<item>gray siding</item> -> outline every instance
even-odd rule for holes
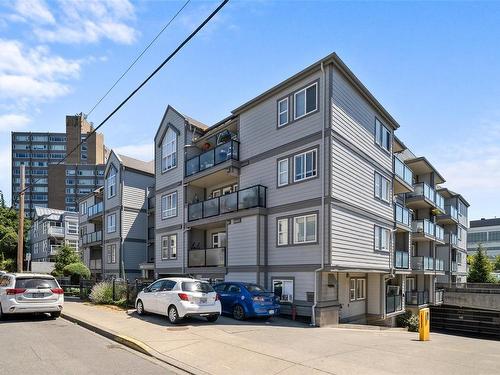
[[[227,266],[246,265],[256,265],[257,259],[257,216],[243,217],[240,223],[233,223],[228,225],[227,240],[228,245],[227,256]]]
[[[154,184],[154,176],[147,176],[139,173],[135,173],[126,169],[124,172],[123,200],[123,205],[126,207],[138,209],[146,209],[146,204],[147,188]]]
[[[103,194],[104,206],[105,210],[107,210],[117,206],[120,206],[121,202],[121,198],[122,190],[121,186],[122,174],[122,169],[121,164],[116,155],[112,152],[107,162],[105,174],[105,183],[104,185],[105,189]],[[107,190],[107,180],[108,172],[111,166],[112,165],[117,169],[116,178],[116,193],[114,197],[108,199]]]
[[[125,210],[122,213],[122,237],[125,241],[127,238],[138,239],[143,239],[145,242],[147,239],[147,213],[143,212],[138,213]]]
[[[125,269],[130,272],[130,270],[137,270],[138,274],[140,272],[139,268],[139,264],[147,261],[147,248],[146,243],[137,243],[124,241],[123,245],[124,251],[124,259]]]

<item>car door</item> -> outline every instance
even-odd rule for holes
[[[218,295],[219,295],[221,304],[222,310],[225,313],[229,313],[230,311],[229,307],[228,294],[226,291],[228,284],[219,284],[214,287],[214,288]]]
[[[144,306],[144,308],[147,312],[151,312],[156,313],[158,310],[157,311],[156,293],[158,293],[160,289],[163,282],[163,280],[158,280],[145,289],[143,294],[141,298]]]
[[[164,280],[160,287],[160,290],[157,292],[155,297],[157,305],[157,309],[159,314],[167,315],[167,310],[173,299],[172,289],[176,286],[176,282],[172,280]]]
[[[228,312],[232,314],[233,308],[236,304],[240,304],[241,292],[240,286],[239,286],[235,284],[231,284],[227,287],[226,291],[227,289],[228,311]]]

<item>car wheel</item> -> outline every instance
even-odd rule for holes
[[[213,314],[215,315],[211,315],[207,317],[207,321],[210,322],[214,322],[218,320],[219,316],[219,314]]]
[[[139,299],[137,303],[136,310],[139,316],[145,315],[146,312],[144,308],[143,302],[140,300]]]
[[[245,318],[245,312],[242,306],[238,304],[239,305],[235,305],[233,309],[233,315],[234,319],[239,320],[244,320]]]
[[[57,312],[51,312],[50,314],[51,318],[55,319],[60,317],[61,316],[61,312],[59,311]]]
[[[175,324],[180,320],[178,314],[178,312],[175,306],[170,306],[168,310],[168,317],[169,321],[171,324]]]

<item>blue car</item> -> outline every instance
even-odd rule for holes
[[[251,317],[264,317],[268,318],[279,314],[280,305],[278,297],[256,284],[239,282],[224,282],[213,286],[220,298],[223,313],[232,315],[236,320],[242,320]]]

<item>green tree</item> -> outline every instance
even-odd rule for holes
[[[473,283],[491,283],[495,281],[491,273],[493,268],[491,262],[488,258],[482,245],[480,244],[475,255],[472,260],[470,267],[468,276],[467,281]]]
[[[72,248],[67,245],[64,245],[59,248],[55,257],[55,267],[53,272],[52,272],[54,276],[58,277],[64,275],[64,268],[69,265],[75,263],[82,263],[81,259],[78,253]]]
[[[64,276],[70,276],[72,285],[73,284],[78,284],[82,278],[87,280],[90,279],[91,273],[89,269],[81,262],[76,262],[78,263],[72,263],[64,267],[63,272]]]
[[[495,257],[494,266],[493,264],[493,269],[497,271],[500,271],[500,255],[498,255]]]
[[[16,263],[17,254],[18,232],[19,217],[17,211],[9,208],[2,205],[0,200],[0,257],[3,257],[4,261]],[[29,247],[28,234],[31,224],[29,220],[25,219],[24,226],[24,246],[25,252]]]

